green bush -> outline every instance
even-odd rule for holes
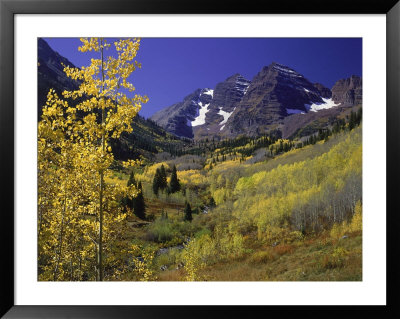
[[[152,224],[148,226],[145,238],[146,240],[153,241],[158,243],[162,243],[166,246],[174,246],[183,243],[188,237],[192,237],[195,233],[201,229],[199,224],[191,224],[190,222],[163,218],[157,218]]]
[[[209,229],[205,228],[202,228],[202,229],[196,232],[195,234],[195,238],[199,238],[205,235],[211,236],[212,234],[212,233]]]
[[[160,243],[164,243],[168,241],[170,241],[175,237],[180,237],[179,234],[173,226],[173,223],[168,220],[162,219],[158,219],[150,225],[147,230],[146,237],[146,239],[152,241]]]
[[[167,253],[157,256],[155,261],[158,268],[165,265],[165,266],[170,267],[176,264],[178,259],[179,253],[178,249],[169,249],[169,251]]]

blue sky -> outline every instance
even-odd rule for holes
[[[224,80],[235,73],[239,73],[250,80],[265,66],[272,62],[276,62],[289,66],[303,75],[312,82],[319,82],[331,89],[337,80],[354,75],[362,76],[362,38],[356,38],[143,38],[137,57],[137,61],[142,63],[142,69],[134,71],[130,79],[136,88],[136,94],[146,94],[149,98],[149,102],[143,106],[140,112],[142,116],[149,117],[157,111],[178,102],[198,88],[214,88],[216,84]],[[92,53],[82,53],[77,50],[81,43],[78,38],[45,38],[50,47],[79,67],[89,64],[91,58],[97,56]]]

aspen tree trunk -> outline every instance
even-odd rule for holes
[[[102,168],[100,171],[100,185],[99,208],[99,238],[97,256],[97,265],[98,263],[97,272],[97,281],[103,281],[103,222],[103,203],[104,181],[104,172]],[[102,149],[103,155],[105,150],[105,133],[104,128],[105,114],[105,110],[103,107],[102,112]],[[101,40],[100,45],[101,45],[100,49],[101,53],[101,64],[102,86],[102,92],[104,89],[104,83],[103,46],[103,40]]]
[[[61,222],[61,226],[59,238],[59,243],[57,259],[56,265],[54,271],[53,277],[53,281],[56,281],[58,276],[58,272],[60,260],[61,259],[62,251],[64,227],[64,219],[66,208],[66,194],[65,197],[64,202],[62,215]]]

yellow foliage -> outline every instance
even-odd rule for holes
[[[359,200],[356,204],[355,208],[355,212],[351,221],[350,226],[349,224],[350,231],[354,232],[363,230],[362,229],[362,206],[360,201]]]
[[[207,178],[202,171],[198,170],[187,170],[183,171],[178,171],[177,174],[178,178],[182,184],[197,186],[199,187],[204,186],[207,184]]]
[[[234,187],[232,195],[225,191],[218,178],[212,180],[210,189],[216,202],[222,203],[229,198],[234,198],[233,215],[236,219],[235,224],[240,225],[239,229],[250,229],[256,227],[260,236],[271,226],[280,227],[284,221],[290,222],[296,226],[299,231],[305,227],[314,228],[321,227],[319,215],[325,219],[329,218],[342,221],[347,212],[354,204],[354,199],[360,199],[361,193],[362,151],[360,131],[356,130],[351,132],[344,140],[335,145],[327,152],[308,160],[300,161],[289,164],[276,166],[269,170],[262,170],[268,163],[250,166],[241,176]],[[346,200],[347,207],[343,208],[343,200]],[[297,151],[291,151],[292,156]],[[225,172],[225,177],[230,173]]]
[[[243,238],[241,234],[228,232],[219,226],[217,226],[212,237],[207,234],[204,235],[199,238],[195,238],[185,245],[185,248],[182,253],[182,257],[185,267],[186,275],[185,279],[189,281],[201,280],[205,279],[199,275],[199,271],[206,266],[227,258],[234,258],[239,257],[243,254],[244,248]]]
[[[212,191],[212,197],[214,198],[216,205],[219,205],[225,202],[226,199],[228,198],[229,192],[227,189],[223,188],[218,188],[220,189],[216,189],[213,193]]]
[[[91,59],[91,63],[88,67],[74,68],[64,65],[64,71],[67,76],[79,82],[79,88],[74,91],[64,91],[62,96],[76,101],[75,105],[71,106],[51,89],[48,94],[46,103],[43,107],[42,117],[38,125],[38,264],[39,280],[102,280],[105,263],[116,271],[105,279],[119,278],[121,269],[125,269],[121,256],[115,256],[127,251],[124,247],[115,248],[115,239],[124,236],[126,215],[118,203],[124,195],[135,196],[137,192],[134,188],[119,184],[107,184],[111,177],[109,168],[114,160],[110,140],[118,138],[124,132],[132,132],[131,123],[143,104],[149,99],[145,96],[135,95],[128,97],[124,92],[128,91],[132,92],[135,88],[126,80],[130,75],[141,64],[134,60],[139,48],[140,39],[124,39],[114,43],[118,52],[117,58],[110,55],[105,59],[103,52],[111,46],[102,38],[81,38],[82,46],[78,49],[83,52],[91,51],[98,52],[100,59]],[[133,161],[127,161],[127,165],[137,164]],[[81,110],[82,118],[76,115]]]
[[[138,276],[140,281],[151,281],[156,279],[155,273],[153,269],[153,262],[155,255],[155,251],[152,249],[144,249],[134,244],[132,248],[134,254],[141,254],[142,260],[136,257],[134,258],[133,262],[135,266],[134,271],[137,276]]]

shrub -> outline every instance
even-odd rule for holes
[[[258,251],[251,256],[249,260],[251,263],[255,264],[266,263],[272,261],[276,259],[276,255],[272,252],[269,250],[265,250],[267,251]]]
[[[165,265],[165,266],[169,267],[175,264],[176,264],[179,253],[177,249],[169,249],[167,253],[159,255],[160,256],[156,257],[155,261],[158,268]]]
[[[203,280],[198,276],[198,271],[208,265],[230,258],[236,258],[242,256],[244,252],[243,238],[240,234],[234,233],[229,233],[221,227],[217,225],[212,236],[208,234],[204,234],[198,238],[194,238],[185,245],[185,249],[182,252],[181,258],[184,264],[187,275],[186,280]]]
[[[206,228],[202,228],[202,229],[196,232],[195,234],[195,238],[199,238],[205,235],[211,236],[211,232],[210,230]]]
[[[168,220],[159,218],[148,227],[146,235],[146,239],[152,241],[160,243],[164,243],[168,241],[170,241],[175,237],[179,237],[179,233],[177,233],[176,228],[175,230],[172,223]]]
[[[157,279],[155,275],[154,268],[154,264],[155,250],[149,247],[145,248],[135,245],[133,245],[133,249],[134,255],[138,255],[141,257],[134,257],[133,260],[134,268],[134,272],[137,278],[141,281],[148,281]]]
[[[321,263],[323,268],[327,269],[340,268],[344,266],[345,258],[348,253],[345,249],[341,247],[338,247],[334,249],[334,251],[330,255],[328,254],[323,257]]]

